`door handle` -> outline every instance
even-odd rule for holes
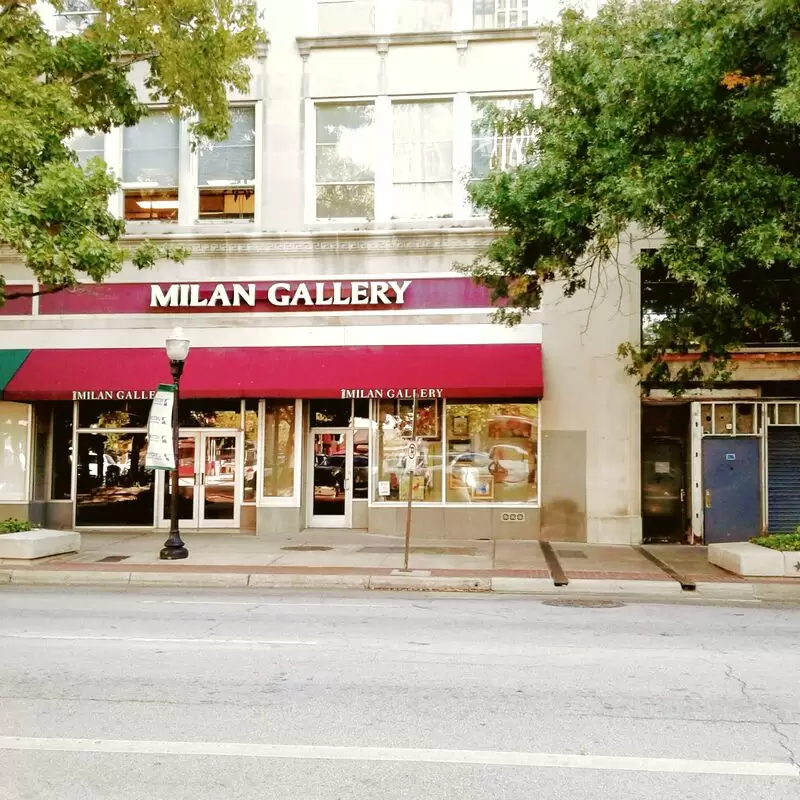
[[[711,491],[706,489],[705,494],[705,507],[707,508],[711,508],[712,506]]]

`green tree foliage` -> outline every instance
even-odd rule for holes
[[[511,325],[540,302],[543,283],[560,281],[567,296],[586,289],[592,269],[605,260],[611,264],[621,235],[657,236],[659,245],[638,258],[649,312],[642,343],[621,343],[620,354],[629,357],[630,373],[646,376],[646,384],[680,387],[692,381],[725,379],[729,354],[748,343],[800,341],[800,4],[795,0],[620,0],[608,3],[593,20],[571,10],[543,32],[535,64],[543,82],[545,102],[527,104],[519,113],[486,112],[500,133],[532,128],[535,135],[525,163],[510,172],[496,171],[470,188],[474,204],[487,209],[500,234],[483,257],[465,269],[507,304],[496,315]],[[663,361],[669,351],[698,354],[679,369]]]
[[[81,277],[98,281],[120,269],[127,254],[122,242],[125,223],[108,212],[108,202],[118,183],[101,159],[91,159],[84,169],[67,142],[75,132],[108,132],[112,127],[133,125],[148,113],[137,95],[134,75],[140,76],[153,101],[168,105],[184,117],[198,120],[191,125],[194,135],[223,139],[229,127],[227,91],[247,89],[250,75],[247,63],[263,37],[256,18],[255,2],[227,0],[96,0],[95,11],[84,30],[56,38],[47,31],[32,2],[3,2],[0,6],[0,245],[13,250],[44,286],[57,289],[73,285]],[[145,243],[129,255],[138,268],[151,267],[159,257],[183,260],[187,254],[182,248]],[[6,300],[4,281],[0,275],[0,305]],[[56,0],[52,5],[61,11],[71,4]]]

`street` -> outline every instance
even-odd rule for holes
[[[49,589],[5,587],[0,590],[0,788],[2,799],[181,800],[217,799],[333,800],[340,798],[499,800],[548,798],[704,798],[794,800],[800,795],[800,609],[750,605],[652,604],[630,601],[603,607],[548,605],[546,598],[418,594]]]

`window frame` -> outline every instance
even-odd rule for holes
[[[263,214],[264,181],[263,176],[264,100],[229,101],[229,107],[254,107],[255,135],[255,157],[254,161],[255,175],[253,186],[255,193],[254,219],[199,219],[199,156],[192,144],[190,128],[193,119],[179,119],[178,154],[178,212],[176,220],[125,220],[130,233],[154,227],[161,229],[179,227],[186,228],[232,226],[248,229],[261,229]],[[105,134],[105,146],[106,162],[110,171],[121,177],[123,166],[123,148],[124,128],[118,127]],[[133,187],[120,181],[119,189],[109,198],[109,212],[124,220],[124,192],[127,187]],[[167,106],[161,104],[149,105],[149,113],[168,112]]]
[[[423,95],[383,95],[364,97],[320,98],[307,99],[305,105],[305,182],[304,223],[314,228],[337,227],[371,222],[424,224],[444,221],[451,225],[453,220],[470,220],[472,216],[466,186],[470,166],[471,140],[471,106],[469,93],[450,93]],[[452,180],[452,209],[449,217],[395,217],[392,207],[393,177],[393,137],[392,108],[395,103],[449,102],[453,105],[452,151],[453,155]],[[374,216],[370,218],[317,218],[316,210],[316,108],[320,106],[374,104],[375,114]]]
[[[474,30],[513,30],[531,27],[531,21],[532,7],[531,0],[490,0],[492,7],[492,11],[479,14],[482,20],[491,14],[494,24],[489,26],[478,23],[478,13],[475,8],[477,0],[472,0],[472,26]],[[526,20],[524,24],[520,23],[513,25],[498,25],[498,18],[502,13],[507,21],[511,13],[516,13],[519,20],[524,13]],[[503,8],[497,8],[502,2]]]
[[[440,473],[441,496],[438,500],[416,501],[419,506],[430,508],[467,508],[484,507],[504,510],[516,508],[526,509],[541,508],[542,484],[543,471],[542,466],[542,406],[542,397],[501,399],[493,398],[463,398],[463,403],[456,402],[455,405],[470,404],[480,405],[512,403],[517,402],[537,405],[536,475],[536,488],[535,497],[526,501],[516,502],[503,502],[492,499],[466,502],[448,502],[447,497],[448,473],[447,455],[448,435],[448,398],[441,398],[441,416],[439,420],[439,434],[436,438],[425,437],[440,444],[442,455]],[[378,445],[379,423],[377,416],[381,401],[373,399],[370,411],[371,437],[370,444],[369,495],[369,508],[398,508],[407,506],[407,500],[381,500],[375,496],[380,478],[378,458]]]
[[[391,182],[388,192],[387,202],[391,212],[391,220],[405,220],[454,219],[457,215],[456,175],[457,171],[457,141],[459,133],[459,117],[456,106],[455,95],[450,96],[417,98],[392,97],[390,101],[391,123],[388,138],[392,150],[388,170],[391,176]],[[450,136],[451,160],[450,180],[395,181],[394,172],[394,107],[404,105],[413,105],[422,106],[449,103],[452,127]],[[394,207],[394,191],[396,186],[444,185],[449,183],[451,192],[450,214],[421,217],[404,217],[396,215]]]
[[[378,219],[378,192],[381,157],[378,151],[381,145],[379,115],[379,98],[353,98],[317,99],[306,101],[306,209],[305,218],[306,224],[323,224],[327,223],[350,224],[362,223]],[[317,151],[319,144],[317,140],[317,112],[320,107],[344,107],[346,106],[373,106],[373,133],[375,141],[375,162],[372,166],[373,178],[372,182],[361,181],[317,182]],[[325,217],[321,218],[317,216],[317,193],[319,185],[361,185],[373,187],[373,207],[371,216],[357,217]]]
[[[305,430],[303,414],[303,399],[279,398],[273,400],[285,400],[286,405],[294,402],[294,413],[293,490],[291,496],[279,497],[273,497],[264,495],[263,471],[264,467],[263,450],[265,438],[265,425],[266,419],[265,408],[267,399],[272,400],[274,398],[260,398],[259,403],[259,408],[257,468],[257,490],[254,501],[247,504],[262,507],[300,507],[304,461],[303,457],[304,437]]]
[[[515,92],[505,93],[473,93],[469,95],[470,111],[470,120],[469,163],[467,184],[485,179],[473,176],[474,162],[473,164],[475,138],[474,133],[474,126],[476,121],[475,112],[477,103],[482,102],[495,103],[504,101],[535,102],[536,98],[535,89],[529,92],[519,93]],[[470,217],[480,219],[488,218],[488,215],[479,213],[467,195],[467,202],[469,209]],[[506,135],[497,139],[506,139]]]
[[[252,188],[255,194],[254,207],[254,215],[252,219],[201,219],[199,215],[199,200],[201,187],[199,181],[199,153],[196,148],[192,148],[187,126],[186,136],[189,155],[189,166],[193,188],[184,208],[183,199],[179,188],[179,222],[181,210],[189,217],[189,224],[206,226],[233,225],[254,226],[261,228],[261,208],[263,201],[262,185],[263,147],[263,127],[261,117],[263,110],[263,102],[259,100],[254,101],[243,101],[229,102],[229,108],[252,108],[254,120],[254,177],[251,184],[242,184],[231,182],[220,188],[235,188],[239,186],[247,186]],[[180,150],[183,152],[183,143]]]
[[[128,182],[123,180],[125,166],[124,159],[124,151],[125,127],[119,127],[116,167],[116,171],[120,178],[117,209],[116,214],[130,226],[150,226],[155,225],[172,227],[183,223],[181,218],[182,210],[182,186],[186,184],[182,167],[185,150],[188,146],[188,127],[185,120],[175,114],[178,127],[177,148],[178,163],[177,168],[177,187],[153,187],[157,190],[162,188],[167,191],[176,190],[178,204],[177,213],[174,219],[127,220],[125,216],[125,198],[126,192],[148,187],[138,182]],[[164,105],[149,106],[147,117],[158,115],[170,115],[170,110]]]

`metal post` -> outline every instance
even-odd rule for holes
[[[408,472],[408,487],[407,510],[405,530],[404,565],[403,570],[407,572],[409,569],[409,560],[411,529],[412,502],[413,494],[413,481],[415,473],[416,461],[416,453],[415,457]],[[412,404],[412,430],[411,441],[416,443],[417,403],[416,392]]]
[[[170,367],[175,388],[172,413],[172,425],[174,460],[174,468],[171,472],[170,521],[169,536],[160,553],[160,560],[173,560],[184,559],[188,557],[188,552],[180,536],[179,527],[179,508],[178,503],[179,475],[179,384],[184,365],[184,361],[170,361]]]

